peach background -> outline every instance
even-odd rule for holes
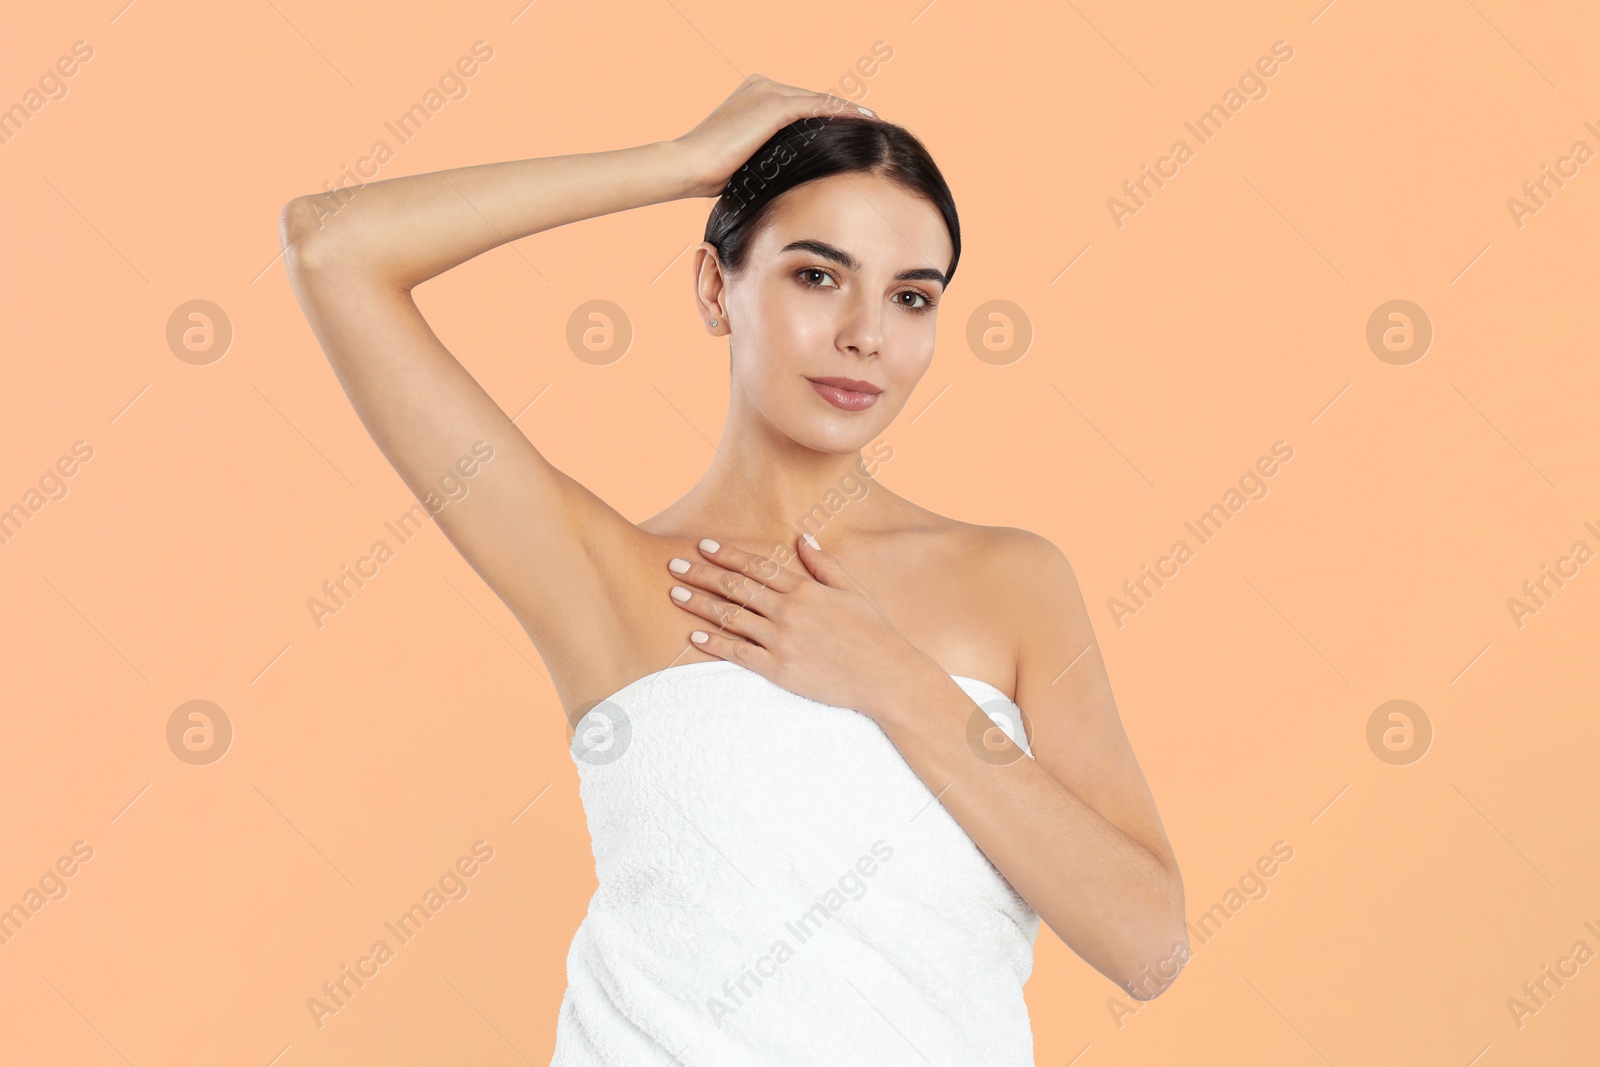
[[[888,439],[883,481],[945,515],[1039,531],[1064,548],[1083,582],[1123,715],[1179,856],[1195,920],[1281,839],[1295,854],[1196,956],[1175,988],[1118,1025],[1107,1002],[1121,993],[1042,928],[1029,993],[1040,1063],[1555,1064],[1594,1062],[1600,963],[1591,962],[1519,1030],[1505,1002],[1600,923],[1595,720],[1600,564],[1591,563],[1519,630],[1505,602],[1600,522],[1593,322],[1600,163],[1591,163],[1519,229],[1505,202],[1600,122],[1596,13],[1583,5],[1242,3],[1159,14],[1095,0],[1066,5],[630,3],[325,4],[294,0],[236,5],[115,1],[18,8],[0,40],[0,105],[16,101],[78,39],[95,54],[0,152],[5,218],[6,419],[0,423],[0,506],[10,507],[79,439],[95,454],[0,552],[6,634],[0,904],[11,904],[80,839],[94,855],[0,953],[0,1062],[93,1064],[548,1063],[567,947],[595,882],[563,719],[536,652],[506,609],[430,527],[318,631],[304,603],[414,503],[353,414],[275,263],[279,207],[352,163],[478,39],[495,55],[378,177],[512,158],[603,150],[678,136],[753,72],[862,99],[925,139],[956,191],[966,242],[932,370]],[[550,459],[638,521],[660,510],[699,477],[725,414],[726,356],[692,315],[684,248],[698,240],[710,202],[694,199],[590,221],[497,249],[418,290],[432,325],[492,393],[519,423]],[[478,839],[495,849],[470,886],[319,1030],[305,1003]],[[1105,604],[1279,439],[1295,459],[1121,629]],[[1280,39],[1295,56],[1138,214],[1115,227],[1105,204]],[[567,314],[591,298],[619,303],[637,331],[625,358],[593,367],[565,348]],[[1419,362],[1391,366],[1366,347],[1367,317],[1399,297],[1425,309],[1436,339]],[[224,759],[192,767],[167,748],[167,719],[192,698],[219,704],[236,730]],[[1367,747],[1368,717],[1391,698],[1419,704],[1436,733],[1424,759],[1394,767]],[[178,360],[164,338],[174,308],[214,300],[233,323],[232,348],[208,366]],[[1024,357],[994,366],[966,346],[968,318],[997,298],[1020,306],[1036,334]],[[894,56],[854,90],[839,79],[881,39]]]

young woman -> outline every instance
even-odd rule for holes
[[[621,150],[462,167],[293,199],[282,215],[286,262],[298,300],[349,398],[377,444],[419,498],[480,441],[494,449],[469,496],[437,514],[443,532],[516,616],[543,657],[568,718],[600,884],[568,953],[568,987],[557,1022],[555,1064],[1033,1063],[1024,992],[1040,917],[1082,958],[1140,1000],[1162,992],[1188,957],[1181,875],[1121,722],[1071,565],[1049,540],[1019,529],[971,524],[931,513],[875,482],[862,454],[905,408],[934,357],[937,313],[961,251],[956,209],[940,171],[911,133],[841,100],[754,75],[684,136]],[[635,524],[548,462],[435,336],[410,297],[415,286],[500,244],[580,220],[682,197],[718,197],[693,261],[694,300],[708,332],[729,342],[731,383],[727,421],[709,468],[681,500]]]

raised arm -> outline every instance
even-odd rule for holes
[[[280,221],[285,263],[296,296],[338,379],[379,448],[420,500],[447,474],[475,469],[468,494],[439,511],[435,519],[452,543],[517,616],[545,659],[611,639],[623,620],[601,616],[616,601],[607,594],[620,568],[617,556],[639,536],[631,523],[544,458],[433,333],[410,296],[413,287],[500,244],[568,223],[678,198],[718,196],[728,179],[779,127],[844,105],[839,99],[754,76],[747,79],[699,125],[679,138],[619,150],[492,163],[405,177],[295,198],[284,207]],[[470,467],[491,450],[492,460],[480,468]]]
[[[497,245],[566,223],[684,196],[694,181],[685,150],[673,141],[612,151],[495,163],[405,177],[295,198],[282,209],[281,231],[290,283],[335,373],[374,441],[420,501],[447,475],[475,471],[467,494],[434,516],[444,534],[516,615],[547,659],[556,644],[603,638],[606,621],[588,612],[576,618],[572,606],[603,604],[603,561],[633,526],[592,493],[549,463],[432,331],[410,295],[413,287]]]

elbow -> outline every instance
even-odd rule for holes
[[[1186,919],[1182,910],[1181,887],[1176,896],[1176,907],[1165,911],[1158,920],[1152,920],[1125,958],[1118,972],[1118,983],[1134,999],[1143,1001],[1153,999],[1170,987],[1191,957],[1191,950]]]
[[[1190,958],[1191,952],[1186,935],[1179,935],[1167,944],[1165,948],[1157,952],[1147,954],[1133,967],[1125,967],[1123,971],[1124,977],[1119,983],[1129,996],[1138,1001],[1149,1001],[1162,994],[1171,986]]]
[[[337,200],[330,202],[331,194],[311,194],[292,198],[280,211],[280,244],[286,266],[289,270],[303,273],[325,265],[329,257],[329,232],[326,224],[338,207]]]

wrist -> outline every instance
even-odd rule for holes
[[[955,684],[945,671],[915,649],[911,649],[902,661],[879,674],[881,685],[861,710],[887,730],[916,717],[917,709],[924,708]]]
[[[652,146],[662,158],[662,165],[671,170],[677,182],[678,200],[722,196],[722,182],[708,178],[706,168],[700,165],[693,148],[679,139],[675,138],[668,141],[656,141]]]
[[[689,147],[679,140],[671,139],[654,142],[649,146],[660,159],[660,166],[673,176],[674,199],[700,198],[718,195],[720,187],[710,192],[703,174],[696,165]]]

